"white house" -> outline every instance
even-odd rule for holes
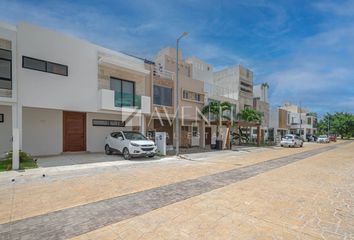
[[[5,24],[0,24],[0,154],[10,150],[14,149],[13,169],[17,169],[19,165],[17,152],[20,149],[33,155],[50,155],[78,151],[101,152],[104,148],[104,138],[108,133],[119,129],[144,131],[145,125],[144,114],[149,114],[151,106],[149,94],[150,69],[146,66],[143,60],[104,48],[82,40],[26,23],[22,23],[17,26],[12,26]]]

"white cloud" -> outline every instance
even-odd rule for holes
[[[346,1],[336,2],[324,1],[318,2],[314,4],[315,8],[316,8],[321,11],[341,16],[354,16],[354,1],[352,0],[348,0]]]

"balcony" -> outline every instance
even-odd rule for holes
[[[115,111],[132,112],[136,112],[145,114],[149,114],[151,111],[150,101],[150,97],[146,96],[137,95],[136,94],[134,98],[131,94],[123,94],[120,92],[115,91],[106,89],[99,89],[99,109],[104,110]]]
[[[221,87],[213,84],[205,83],[204,86],[204,90],[210,98],[217,96],[218,97],[223,97],[232,99],[237,100],[238,97],[236,92],[230,89]]]
[[[155,66],[153,71],[153,75],[157,77],[166,79],[171,80],[173,80],[174,72],[169,71],[161,68],[162,67],[157,67]]]

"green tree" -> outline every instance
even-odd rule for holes
[[[251,123],[255,123],[260,124],[262,123],[262,114],[258,111],[254,109],[250,108],[246,108],[242,110],[241,110],[239,114],[238,113],[238,118],[241,120]],[[246,135],[248,135],[248,129],[250,128],[246,127],[247,131]],[[240,134],[241,133],[241,129],[239,129]]]
[[[222,124],[222,121],[225,120],[230,120],[230,115],[224,113],[227,111],[230,113],[232,109],[231,104],[228,102],[210,101],[208,105],[204,106],[201,112],[205,115],[212,115],[212,118],[216,120],[217,121],[216,128],[216,136],[218,140],[220,133],[220,129],[219,129]]]
[[[354,131],[354,115],[350,113],[342,112],[338,112],[333,115],[333,117],[332,124],[333,128],[336,132],[336,133],[340,134],[342,139],[345,137],[349,138],[353,135]]]
[[[248,122],[252,122],[256,123],[261,124],[262,120],[262,114],[258,111],[254,109],[250,108],[246,108],[242,110],[241,110],[239,114],[238,113],[238,118],[241,120]]]
[[[334,129],[332,127],[332,131],[329,132],[331,123],[333,119],[333,115],[332,115],[328,113],[325,115],[324,115],[322,119],[318,121],[317,126],[317,130],[319,134],[326,134],[333,133]]]

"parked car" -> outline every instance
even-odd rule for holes
[[[318,143],[329,143],[330,141],[328,137],[326,136],[328,135],[320,135],[317,140]]]
[[[314,135],[310,134],[306,134],[306,140],[309,142],[317,141],[317,137]]]
[[[330,141],[336,142],[336,138],[337,140],[336,135],[330,135],[329,138]]]
[[[132,158],[130,157],[143,156],[154,157],[157,149],[156,144],[152,141],[147,139],[145,136],[138,132],[130,131],[120,131],[118,132],[113,132],[105,138],[105,153],[108,155],[112,154],[113,152],[122,153],[125,160]]]
[[[291,134],[286,134],[282,139],[280,143],[280,146],[285,147],[303,147],[303,141],[299,136]]]

